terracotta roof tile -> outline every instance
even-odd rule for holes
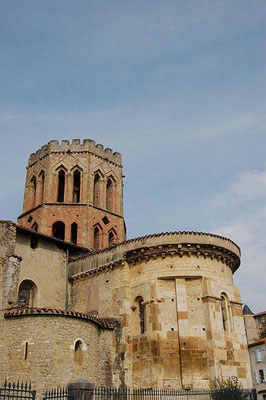
[[[266,311],[264,311],[259,313],[258,313],[253,316],[256,317],[266,315]]]
[[[261,339],[259,340],[248,344],[248,347],[251,347],[262,344],[266,342],[266,338]]]
[[[42,307],[44,308],[24,307],[22,308],[17,308],[5,310],[4,317],[13,317],[29,315],[45,315],[49,316],[53,315],[58,316],[62,316],[75,317],[87,320],[96,323],[99,327],[107,329],[114,329],[115,326],[111,321],[104,319],[96,317],[98,316],[78,312],[73,310],[65,310]]]

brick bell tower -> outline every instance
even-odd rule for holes
[[[63,140],[61,144],[56,140],[51,141],[35,153],[31,154],[28,163],[23,209],[23,213],[18,217],[18,225],[79,245],[91,248],[100,249],[109,247],[116,243],[124,241],[126,237],[125,226],[123,214],[123,198],[122,165],[121,154],[113,151],[108,148],[104,149],[103,145],[97,144],[92,140],[86,139],[81,144],[79,139],[74,139],[71,145],[68,140]]]

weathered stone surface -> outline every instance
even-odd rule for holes
[[[30,157],[27,174],[23,213],[19,218],[19,227],[8,221],[0,222],[0,302],[1,306],[0,337],[0,378],[31,380],[36,389],[41,390],[80,381],[85,384],[144,387],[206,388],[215,377],[237,376],[244,387],[251,387],[250,368],[239,292],[233,283],[233,274],[240,264],[240,250],[234,242],[218,235],[193,232],[177,232],[151,235],[125,241],[122,196],[122,175],[121,156],[87,139],[82,143],[76,138],[72,143],[51,141]],[[87,246],[87,249],[43,235],[50,235],[55,221],[65,222],[65,241],[72,241],[71,226],[74,222],[78,225],[77,244]],[[61,169],[65,175],[64,201],[58,201],[58,173]],[[77,193],[73,183],[74,171],[79,171],[81,179],[79,203],[73,201]],[[95,226],[100,228],[99,246],[102,250],[95,252],[87,250],[95,245]],[[114,178],[112,196],[107,196],[109,178]],[[109,232],[114,232],[116,244],[110,245]],[[99,184],[95,190],[95,174],[99,174]],[[22,299],[27,307],[16,309]],[[28,228],[39,229],[35,233]]]

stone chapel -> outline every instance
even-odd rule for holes
[[[30,156],[28,163],[23,210],[16,224],[10,221],[0,221],[0,380],[30,380],[35,388],[42,390],[65,385],[77,380],[85,380],[96,385],[137,388],[208,388],[213,378],[237,376],[245,388],[251,387],[251,375],[240,295],[233,282],[233,275],[240,265],[240,248],[228,238],[209,233],[177,231],[150,235],[127,240],[123,211],[123,180],[121,155],[90,140],[75,140],[71,142],[53,140]]]

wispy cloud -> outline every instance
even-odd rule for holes
[[[240,173],[220,196],[222,200],[211,202],[211,207],[215,207],[215,212],[221,214],[227,214],[227,208],[233,206],[233,212],[230,218],[225,219],[220,225],[216,225],[212,227],[215,232],[230,238],[236,242],[242,248],[242,265],[239,271],[236,275],[236,281],[240,289],[242,296],[242,300],[247,303],[258,312],[265,308],[266,298],[266,276],[265,271],[266,247],[266,169],[259,171],[244,171]]]

